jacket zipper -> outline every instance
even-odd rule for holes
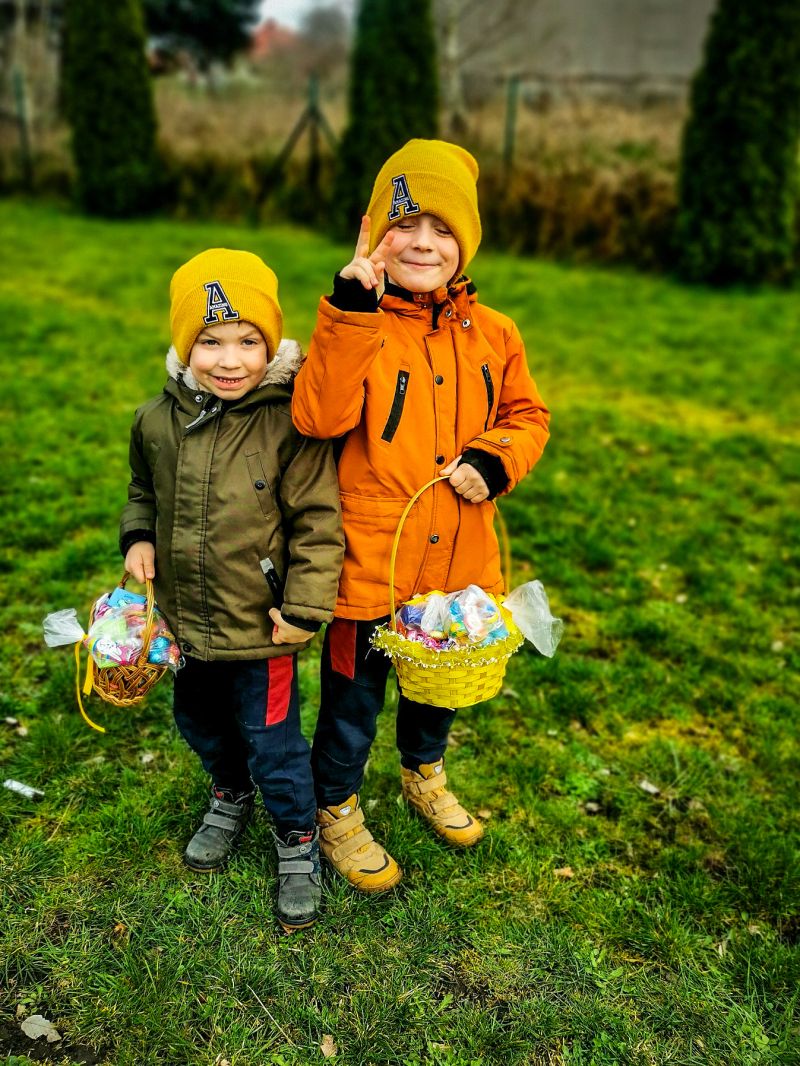
[[[485,433],[488,429],[488,425],[494,403],[494,386],[488,363],[484,363],[481,368],[487,392],[487,400],[488,406],[486,420],[484,428]]]
[[[403,411],[409,379],[409,371],[401,369],[398,373],[394,396],[389,416],[382,434],[381,439],[390,443],[393,439],[398,427]]]

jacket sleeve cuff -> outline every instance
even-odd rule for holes
[[[365,289],[362,283],[358,278],[344,279],[337,272],[334,277],[333,293],[329,298],[330,303],[339,310],[347,312],[370,313],[378,313],[378,295],[375,289]]]
[[[140,541],[145,541],[155,546],[156,540],[154,531],[147,529],[134,529],[121,534],[119,544],[121,555],[125,558],[132,545]]]
[[[321,622],[310,619],[301,618],[290,615],[282,614],[283,622],[300,629],[315,633],[321,628]]]
[[[463,453],[459,466],[466,463],[472,466],[483,478],[489,489],[489,501],[494,499],[508,487],[508,478],[501,459],[496,455],[473,448],[467,448]]]

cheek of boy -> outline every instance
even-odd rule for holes
[[[440,471],[441,476],[448,476],[451,486],[469,502],[480,503],[489,498],[489,489],[483,477],[474,467],[466,463],[459,466],[461,456],[458,456],[447,466]]]
[[[236,321],[207,326],[198,335],[189,354],[189,366],[197,382],[215,395],[230,399],[237,399],[258,387],[263,379],[268,362],[268,348],[264,338],[257,326],[245,321]]]

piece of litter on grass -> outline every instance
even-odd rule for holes
[[[10,791],[21,795],[31,800],[38,802],[44,798],[44,793],[33,787],[13,779],[6,779],[3,783],[3,787]]]
[[[4,719],[4,724],[11,727],[16,727],[19,723],[17,717],[6,716]]]
[[[330,1034],[324,1034],[322,1040],[320,1050],[325,1058],[330,1058],[335,1056],[337,1052],[336,1045],[333,1038]]]
[[[28,737],[29,732],[27,727],[23,725],[18,725],[15,730],[16,735],[22,738]]]
[[[639,783],[639,788],[648,794],[654,796],[660,795],[660,788],[644,778]]]
[[[557,877],[569,879],[574,877],[574,872],[570,866],[564,866],[566,867],[558,868],[554,869],[554,875]]]
[[[143,765],[148,765],[155,761],[155,755],[150,752],[146,752],[140,755],[140,760]]]
[[[61,1035],[52,1023],[39,1014],[27,1017],[21,1024],[22,1031],[31,1039],[37,1039],[44,1036],[48,1042],[52,1043],[62,1040]]]
[[[492,814],[490,810],[486,809],[482,809],[477,812],[479,818],[485,821],[491,818]]]
[[[588,800],[585,804],[585,809],[587,813],[598,813],[601,809],[599,804]]]

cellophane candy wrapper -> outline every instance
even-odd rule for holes
[[[115,588],[112,593],[101,596],[94,605],[94,621],[85,636],[74,609],[57,612],[46,617],[43,625],[46,643],[50,646],[77,642],[82,639],[99,669],[121,664],[128,665],[136,662],[142,650],[147,611],[145,597],[122,588]],[[180,652],[162,614],[155,607],[152,635],[147,662],[177,670],[180,662]]]
[[[552,616],[547,595],[541,582],[536,580],[517,587],[506,599],[504,604],[510,611],[515,624],[528,640],[545,656],[553,657],[563,634],[563,621]]]
[[[398,631],[408,639],[416,641],[431,649],[443,651],[466,645],[485,646],[508,636],[508,630],[496,602],[478,586],[470,585],[464,590],[446,595],[435,592],[408,602],[401,607],[396,616]]]

